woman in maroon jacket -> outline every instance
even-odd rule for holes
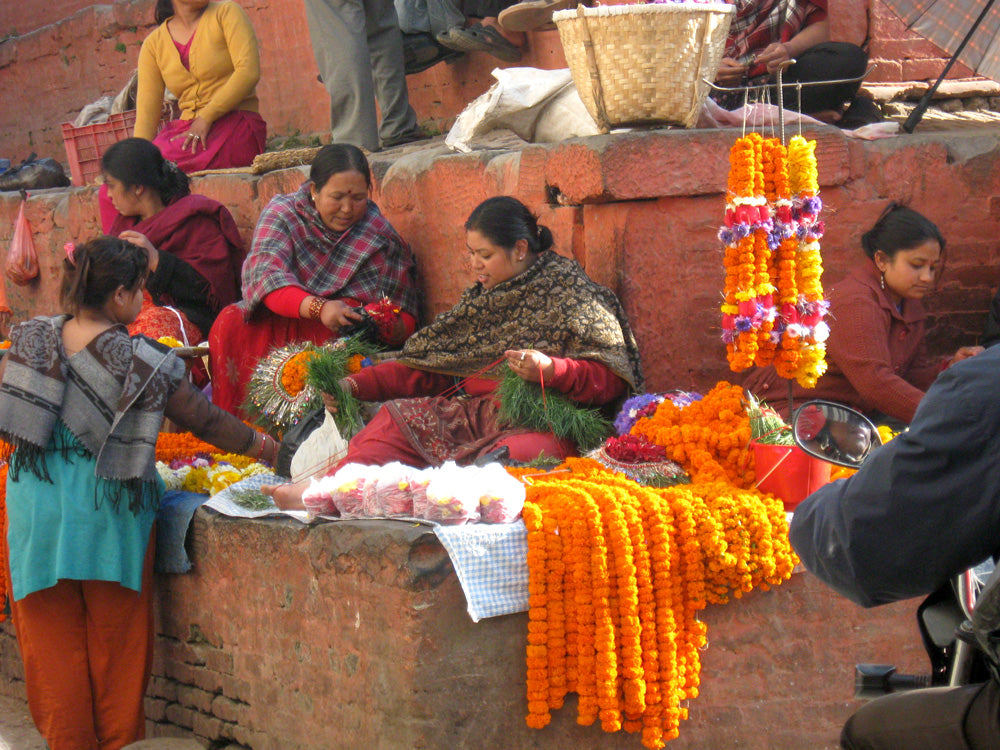
[[[794,399],[822,398],[840,402],[865,412],[877,421],[909,424],[923,394],[943,368],[982,351],[982,347],[963,347],[946,361],[927,357],[925,339],[925,310],[920,300],[933,288],[944,257],[945,241],[936,225],[912,209],[892,203],[861,240],[866,257],[830,293],[830,333],[827,345],[828,370],[811,390],[793,386]],[[787,384],[778,377],[772,366],[752,372],[745,384],[748,389],[780,410],[787,406]]]

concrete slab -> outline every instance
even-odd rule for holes
[[[47,745],[36,729],[30,715],[25,701],[10,696],[0,695],[0,750],[47,750]]]

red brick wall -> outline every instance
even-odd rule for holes
[[[870,82],[935,81],[950,58],[940,48],[909,30],[898,16],[879,0],[872,0],[870,31],[871,35],[870,56],[875,69],[869,78]],[[967,78],[976,74],[962,63],[956,63],[947,78]]]
[[[551,725],[539,732],[525,726],[524,661],[526,614],[511,615],[472,623],[465,611],[465,599],[446,554],[429,528],[390,522],[356,522],[305,527],[290,521],[240,521],[199,512],[193,525],[193,573],[159,577],[156,656],[147,705],[150,735],[192,735],[207,740],[231,740],[256,750],[313,750],[379,748],[482,748],[486,750],[601,747],[607,750],[638,750],[639,737],[576,725],[573,701],[555,713]],[[705,610],[709,644],[703,654],[700,696],[689,703],[690,717],[671,747],[758,750],[833,749],[843,721],[859,705],[851,699],[855,662],[895,663],[901,671],[926,671],[911,601],[866,612],[836,595],[806,572],[779,587]],[[0,626],[0,693],[21,696],[23,684],[10,626]]]
[[[154,0],[116,0],[104,6],[66,0],[54,7],[80,11],[60,16],[51,8],[44,16],[53,24],[31,31],[7,23],[36,14],[18,13],[14,6],[0,12],[0,40],[8,27],[22,34],[0,44],[0,102],[14,102],[16,106],[0,108],[0,155],[20,160],[31,150],[67,163],[60,124],[74,119],[82,107],[103,95],[118,93],[135,67],[141,42],[152,28]],[[248,13],[260,41],[262,77],[258,89],[262,115],[268,123],[269,136],[311,135],[329,132],[329,98],[318,80],[302,0],[238,0]],[[487,90],[493,82],[490,73],[499,62],[485,53],[472,53],[452,64],[442,64],[407,79],[411,101],[422,123],[432,128],[446,128],[468,102]],[[546,68],[566,67],[556,31],[532,33],[521,64]],[[16,7],[33,8],[35,3],[9,3]]]
[[[0,4],[0,38],[13,34],[23,35],[45,26],[62,20],[81,10],[95,4],[87,0],[46,0],[42,2],[7,2]]]

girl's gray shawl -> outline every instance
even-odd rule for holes
[[[134,512],[147,505],[156,482],[155,447],[167,401],[185,375],[185,365],[170,349],[144,337],[130,338],[124,326],[116,326],[99,334],[81,351],[68,358],[62,344],[62,327],[69,316],[37,317],[14,328],[0,391],[0,437],[14,448],[10,466],[13,478],[24,467],[40,478],[51,482],[45,463],[45,452],[57,422],[61,421],[89,453],[96,457],[96,473],[115,487],[109,498],[117,506],[123,493],[129,495],[129,508]],[[55,446],[66,452],[71,446]]]

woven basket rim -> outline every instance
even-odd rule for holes
[[[583,7],[583,17],[608,17],[620,15],[662,14],[669,13],[714,12],[728,14],[735,13],[735,6],[721,2],[670,2],[664,3],[629,4],[623,5],[605,5],[593,7]],[[554,12],[552,18],[555,23],[579,17],[577,9],[567,9]]]

